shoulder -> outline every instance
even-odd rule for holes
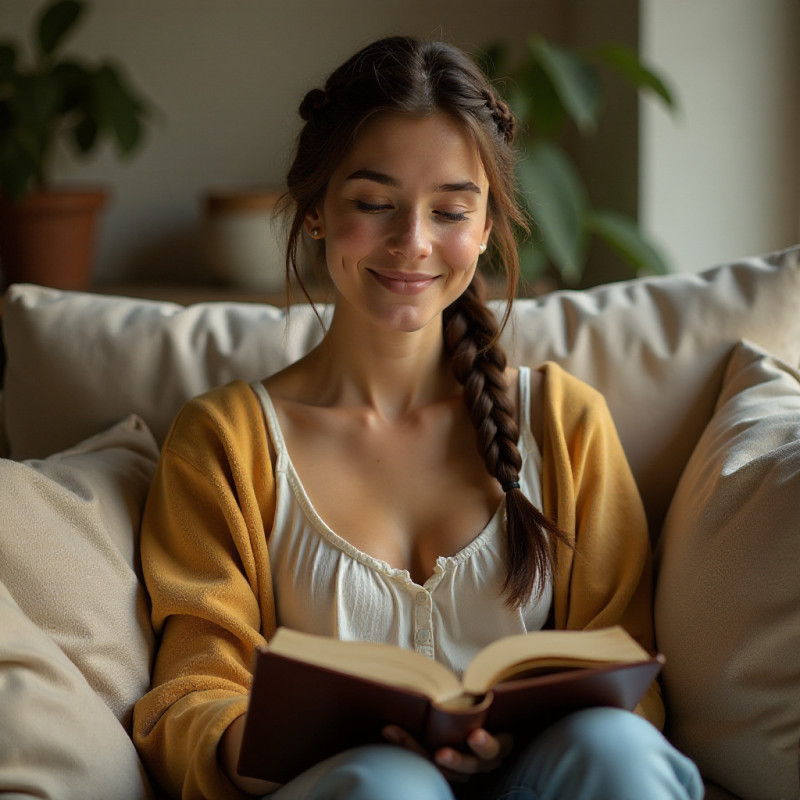
[[[260,401],[249,384],[241,380],[235,380],[225,385],[211,389],[187,401],[179,411],[168,434],[164,447],[165,451],[172,451],[194,461],[202,461],[212,453],[235,450],[249,446],[265,432],[265,426]]]
[[[540,390],[543,404],[551,411],[567,417],[593,412],[606,413],[607,407],[604,395],[598,390],[583,380],[570,373],[561,366],[555,362],[544,362],[536,371],[540,376]]]
[[[541,447],[546,429],[559,428],[562,432],[585,429],[590,420],[606,417],[608,412],[604,396],[597,390],[581,379],[573,375],[555,362],[549,361],[529,370],[530,423],[534,437]],[[507,385],[517,407],[520,401],[518,389],[519,383],[519,369],[507,369]]]
[[[570,373],[556,362],[545,362],[531,372],[531,425],[540,447],[547,441],[561,441],[569,448],[580,441],[586,444],[598,434],[605,438],[616,429],[604,395],[590,384]]]
[[[229,383],[212,389],[194,397],[185,403],[176,417],[173,427],[179,429],[195,425],[212,425],[223,426],[233,424],[258,414],[260,410],[260,403],[252,387],[243,380],[235,380]]]

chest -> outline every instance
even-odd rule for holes
[[[328,527],[358,549],[399,569],[408,569],[413,579],[421,583],[433,572],[437,557],[458,552],[480,533],[496,511],[503,494],[482,463],[475,439],[475,432],[460,403],[445,403],[401,422],[389,424],[347,409],[316,409],[305,406],[280,408],[278,418],[288,459],[312,506]]]

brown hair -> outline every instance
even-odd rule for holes
[[[489,182],[488,213],[493,222],[492,235],[494,256],[507,277],[506,306],[500,325],[486,303],[483,280],[477,272],[467,291],[444,311],[444,342],[478,437],[479,449],[489,472],[506,490],[508,569],[503,589],[511,606],[523,604],[536,588],[537,596],[554,569],[555,539],[564,539],[559,529],[528,501],[518,486],[521,457],[517,448],[519,429],[505,382],[506,355],[497,342],[509,316],[520,272],[514,227],[526,228],[526,219],[517,202],[514,175],[514,117],[474,62],[461,50],[442,42],[423,42],[407,37],[390,37],[366,46],[331,74],[323,89],[311,89],[300,104],[300,114],[305,122],[298,139],[295,157],[286,178],[294,212],[287,247],[287,273],[301,282],[298,271],[298,248],[306,215],[321,204],[331,175],[355,140],[365,122],[377,114],[388,113],[425,117],[437,112],[446,113],[459,122],[473,138]]]

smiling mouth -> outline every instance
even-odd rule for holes
[[[421,275],[414,273],[397,273],[391,272],[385,273],[368,270],[378,283],[393,293],[405,295],[414,295],[422,292],[438,280],[438,276],[425,275]]]

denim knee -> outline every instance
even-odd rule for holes
[[[327,800],[386,800],[453,800],[453,795],[447,782],[438,769],[425,758],[405,749],[388,744],[362,747],[337,756],[334,764],[316,784],[309,797]]]
[[[555,724],[534,740],[512,769],[506,784],[496,796],[500,798],[536,798],[540,800],[568,797],[578,800],[613,798],[617,800],[699,800],[703,795],[702,781],[695,765],[672,746],[655,727],[642,718],[629,712],[606,708],[596,708],[575,713]]]
[[[581,763],[587,766],[587,781],[606,787],[604,796],[623,798],[644,796],[640,792],[649,791],[648,798],[700,798],[703,794],[702,780],[695,765],[672,746],[657,729],[637,714],[610,708],[595,708],[571,716],[564,721]]]

